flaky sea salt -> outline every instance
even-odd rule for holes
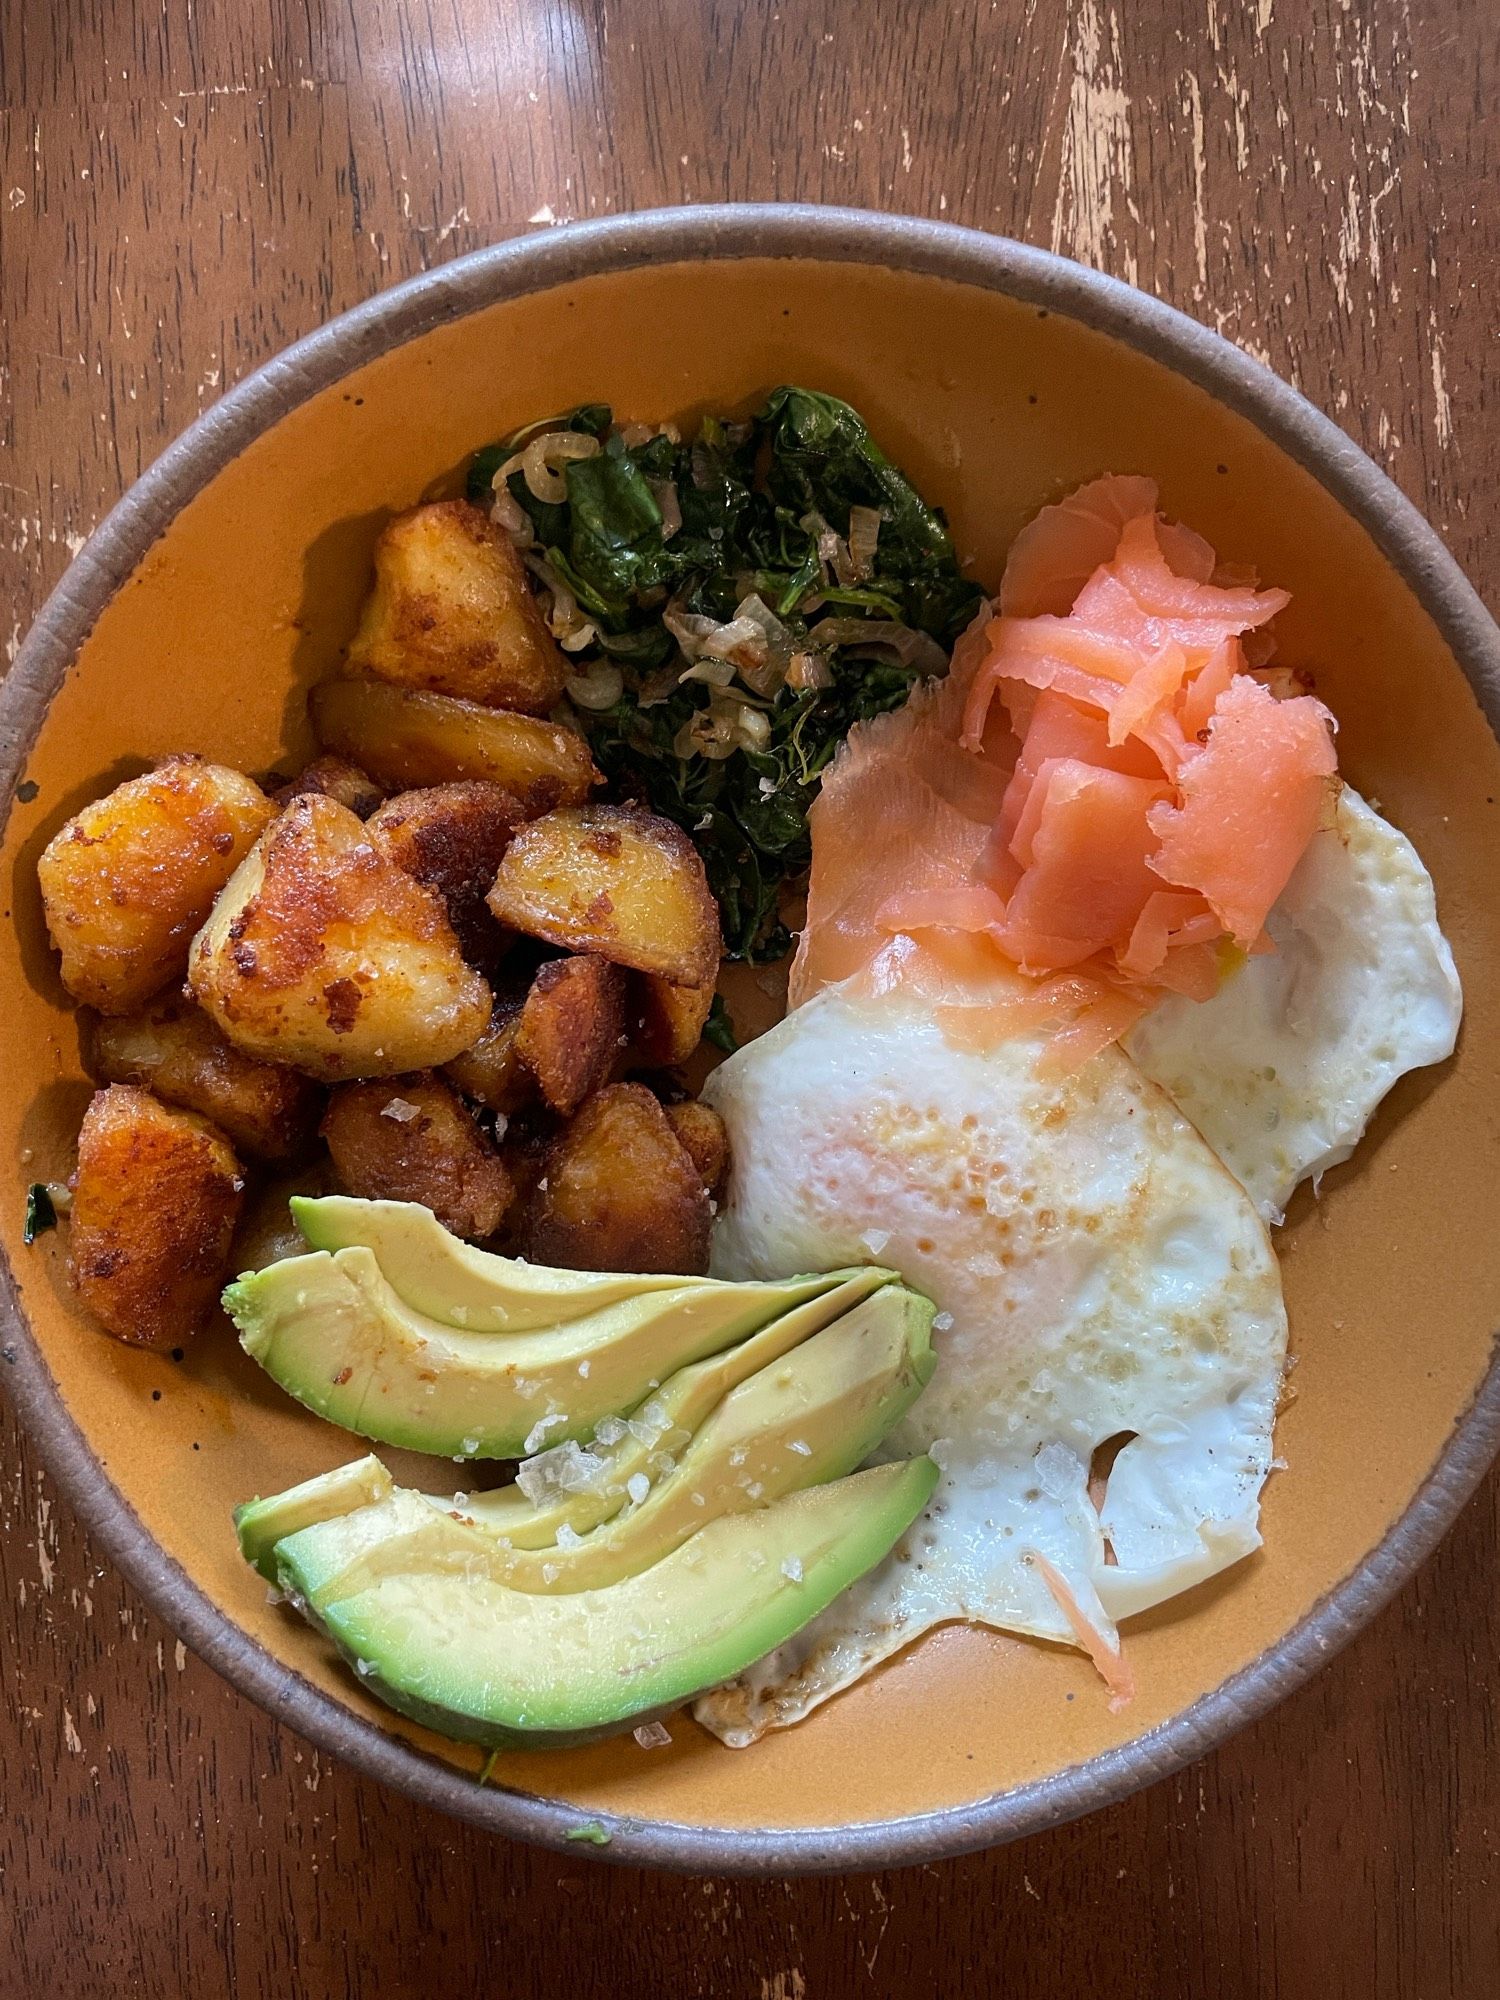
[[[862,1233],[858,1240],[871,1256],[878,1256],[883,1252],[890,1240],[890,1231],[877,1229],[871,1229]]]
[[[650,1482],[645,1474],[638,1472],[631,1476],[627,1482],[627,1493],[634,1504],[639,1505],[645,1500],[650,1490]]]
[[[671,1733],[659,1722],[653,1721],[636,1727],[632,1733],[635,1741],[644,1749],[667,1747],[672,1741]]]
[[[794,1582],[801,1582],[803,1578],[803,1566],[801,1560],[794,1556],[789,1556],[783,1560],[780,1566],[783,1574],[790,1580]]]
[[[550,1432],[566,1424],[568,1418],[561,1412],[552,1412],[538,1420],[527,1434],[523,1442],[523,1450],[526,1456],[531,1456],[542,1448]]]
[[[399,1096],[394,1096],[382,1108],[380,1115],[401,1124],[407,1123],[418,1118],[421,1114],[418,1106]]]
[[[934,1331],[945,1332],[951,1329],[954,1324],[954,1318],[951,1313],[944,1311],[936,1314],[933,1321]]]
[[[809,1458],[812,1454],[812,1447],[806,1441],[799,1439],[789,1441],[788,1449],[795,1454]]]
[[[581,1544],[582,1538],[578,1532],[567,1522],[563,1522],[558,1527],[556,1537],[556,1545],[561,1548],[575,1548]]]

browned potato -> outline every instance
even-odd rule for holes
[[[505,942],[484,902],[508,842],[526,816],[518,800],[501,786],[484,780],[471,780],[404,793],[384,804],[368,822],[368,830],[406,873],[441,895],[467,958],[487,966],[499,962]]]
[[[311,793],[319,793],[333,798],[365,821],[381,804],[385,795],[381,788],[358,766],[341,757],[329,754],[318,757],[306,767],[291,781],[271,794],[277,806],[283,808],[296,798]]]
[[[192,1113],[165,1107],[147,1092],[128,1085],[112,1085],[93,1096],[80,1129],[70,1228],[69,1271],[80,1300],[110,1333],[133,1344],[164,1348],[185,1341],[211,1307],[223,1282],[244,1185],[232,1148],[217,1128]]]
[[[234,1047],[200,1008],[175,992],[130,1016],[105,1017],[86,1014],[79,1019],[85,1069],[97,1082],[131,1084],[146,1088],[163,1101],[201,1114],[220,1126],[241,1153],[268,1160],[285,1159],[302,1150],[313,1138],[321,1097],[316,1085],[292,1069],[257,1061]]]
[[[322,1125],[339,1181],[347,1193],[363,1198],[416,1202],[428,1207],[447,1228],[465,1238],[482,1239],[497,1231],[513,1195],[511,1180],[493,1143],[477,1123],[454,1088],[429,1074],[341,1086],[332,1095]]]
[[[61,977],[70,993],[105,1013],[129,1013],[185,969],[191,940],[234,870],[275,810],[258,786],[239,772],[189,755],[167,758],[154,771],[126,781],[70,819],[42,852],[37,869],[49,932],[62,958]]]
[[[637,1059],[649,1068],[667,1067],[685,1062],[698,1045],[713,1002],[716,984],[713,978],[698,986],[679,986],[647,973],[632,976],[630,1002]]]
[[[399,869],[350,811],[324,795],[300,797],[270,826],[225,889],[192,949],[188,978],[199,1001],[235,1046],[264,1060],[285,1063],[328,1081],[395,1074],[447,1061],[477,1040],[490,1019],[491,997],[486,983],[465,964],[440,899]]]
[[[537,1088],[535,1076],[522,1060],[518,1048],[522,1003],[518,997],[496,996],[490,1026],[473,1046],[442,1067],[445,1075],[467,1095],[494,1113],[509,1117],[535,1101]]]
[[[552,961],[539,968],[522,1009],[516,1043],[517,1054],[537,1079],[544,1101],[553,1110],[569,1116],[586,1097],[606,1083],[625,1041],[625,978],[620,968],[600,958],[577,956]]]
[[[306,1254],[309,1246],[291,1216],[289,1204],[292,1195],[317,1197],[340,1191],[329,1158],[323,1152],[316,1161],[291,1173],[282,1174],[249,1195],[231,1246],[229,1270],[234,1275],[261,1269],[274,1262]]]
[[[512,543],[480,507],[460,499],[424,505],[394,519],[382,532],[375,547],[375,583],[347,657],[353,673],[500,708],[544,715],[560,699],[568,672]]]
[[[533,1260],[567,1268],[702,1275],[707,1269],[712,1209],[696,1166],[672,1129],[660,1104],[642,1085],[611,1084],[591,1097],[548,1148],[545,1174],[534,1190],[527,1219],[524,1250]]]
[[[592,953],[682,986],[701,987],[716,977],[721,953],[718,914],[701,859],[687,836],[673,823],[634,808],[599,804],[559,808],[523,828],[508,847],[489,897],[489,908],[502,923],[572,951]]]
[[[488,779],[510,790],[533,816],[584,798],[599,779],[585,739],[573,728],[424,691],[407,690],[379,682],[340,679],[326,681],[314,688],[308,702],[315,732],[323,746],[355,761],[391,790],[433,786],[466,779]]]
[[[728,1162],[727,1132],[722,1118],[712,1108],[694,1099],[665,1107],[666,1118],[674,1133],[693,1161],[708,1192],[714,1194],[723,1180]]]

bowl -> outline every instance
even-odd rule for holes
[[[71,1505],[161,1616],[238,1688],[319,1745],[420,1800],[495,1831],[561,1847],[584,1820],[604,1823],[608,1858],[702,1870],[781,1872],[919,1862],[1020,1835],[1109,1803],[1193,1759],[1295,1687],[1382,1606],[1448,1526],[1500,1444],[1500,1373],[1493,1362],[1500,1251],[1492,1216],[1493,1081],[1500,1061],[1500,902],[1492,872],[1500,779],[1500,635],[1432,531],[1367,458],[1295,393],[1223,340],[1138,292],[1040,251],[946,226],[827,209],[750,207],[663,212],[571,227],[466,257],[377,298],[284,353],[208,411],[126,496],[65,575],[0,689],[5,872],[13,921],[1,926],[0,1221],[4,1381]],[[58,1236],[20,1244],[25,1183],[66,1172],[87,1086],[42,922],[34,863],[68,814],[157,755],[187,747],[262,772],[305,747],[304,695],[351,635],[376,533],[390,512],[455,486],[470,448],[537,414],[598,398],[637,418],[734,408],[783,379],[828,389],[857,403],[886,447],[949,512],[962,556],[993,587],[1010,537],[1039,504],[1102,469],[1151,471],[1168,510],[1294,593],[1283,639],[1340,718],[1343,767],[1414,839],[1432,871],[1469,1000],[1457,1061],[1398,1086],[1353,1163],[1297,1199],[1280,1243],[1298,1369],[1264,1506],[1265,1550],[1224,1577],[1129,1628],[1138,1698],[1114,1715],[1081,1655],[963,1627],[937,1632],[796,1728],[734,1753],[683,1722],[666,1750],[621,1741],[571,1752],[504,1755],[481,1785],[478,1756],[381,1710],[237,1558],[230,1505],[339,1463],[359,1447],[285,1398],[215,1325],[180,1360],[121,1347],[91,1328],[67,1296]]]

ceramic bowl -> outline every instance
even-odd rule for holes
[[[1500,635],[1430,529],[1367,458],[1291,390],[1219,338],[1141,294],[1044,253],[948,227],[831,210],[728,207],[627,217],[529,238],[459,260],[346,315],[258,371],[202,417],[125,498],[66,574],[0,692],[7,923],[0,927],[0,1233],[5,1247],[3,1377],[67,1499],[156,1610],[239,1689],[318,1744],[418,1799],[500,1832],[560,1846],[583,1818],[606,1824],[611,1858],[689,1868],[775,1872],[921,1861],[1029,1832],[1117,1799],[1195,1757],[1294,1687],[1382,1606],[1452,1521],[1500,1442],[1500,1375],[1492,1367],[1500,1256],[1493,1220],[1493,1079],[1500,1064],[1500,896],[1493,873],[1500,775]],[[236,1556],[230,1505],[335,1465],[359,1447],[288,1400],[216,1324],[177,1362],[105,1339],[69,1301],[58,1234],[21,1247],[25,1183],[66,1172],[87,1089],[42,922],[34,862],[68,814],[150,759],[186,747],[262,772],[305,749],[304,695],[350,637],[376,531],[392,511],[454,488],[470,448],[538,414],[596,398],[635,418],[734,409],[784,379],[850,398],[923,490],[947,508],[962,556],[993,586],[1011,537],[1037,505],[1103,469],[1150,471],[1169,511],[1294,593],[1282,650],[1310,663],[1339,720],[1342,766],[1412,836],[1432,871],[1469,1000],[1459,1057],[1397,1088],[1352,1165],[1298,1199],[1280,1241],[1298,1370],[1264,1507],[1265,1551],[1129,1631],[1138,1698],[1114,1715],[1081,1655],[961,1627],[934,1634],[796,1729],[733,1753],[682,1722],[668,1750],[622,1741],[573,1752],[504,1756],[481,1787],[475,1749],[451,1745],[379,1709]]]

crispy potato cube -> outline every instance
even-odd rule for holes
[[[385,796],[383,790],[357,765],[339,756],[327,754],[314,759],[289,783],[278,788],[272,795],[277,806],[283,808],[296,798],[311,793],[318,793],[331,797],[365,821],[380,806]]]
[[[467,958],[486,967],[497,965],[504,952],[504,938],[484,901],[509,840],[526,816],[514,795],[490,781],[471,780],[404,793],[384,804],[367,823],[371,836],[379,839],[400,868],[441,896]]]
[[[678,986],[651,974],[634,974],[631,983],[630,1006],[636,1059],[650,1068],[668,1067],[685,1062],[697,1047],[712,1006],[717,983],[712,978],[699,986]]]
[[[245,775],[194,756],[176,756],[120,786],[70,819],[49,843],[36,864],[48,929],[62,959],[61,978],[70,993],[105,1013],[129,1013],[186,968],[189,946],[220,891],[275,810],[269,798]]]
[[[441,1223],[460,1236],[477,1240],[495,1234],[513,1195],[512,1182],[495,1147],[452,1086],[429,1074],[343,1085],[333,1092],[321,1128],[342,1188],[353,1196],[420,1203],[429,1208]]]
[[[550,961],[539,968],[522,1009],[516,1045],[517,1053],[536,1078],[544,1101],[555,1112],[570,1116],[584,1099],[607,1082],[625,1041],[625,977],[620,968],[600,958],[577,956]]]
[[[444,1075],[469,1097],[497,1115],[509,1117],[535,1101],[538,1090],[534,1074],[522,1060],[518,1048],[522,1003],[518,997],[496,996],[490,1025],[472,1047],[442,1067]]]
[[[523,828],[508,847],[489,897],[489,908],[502,923],[568,950],[592,953],[682,986],[700,987],[716,978],[721,953],[718,914],[701,858],[686,835],[673,823],[633,808],[600,804],[559,808]]]
[[[164,1106],[146,1091],[127,1085],[112,1085],[93,1096],[80,1129],[69,1242],[69,1272],[78,1297],[109,1333],[132,1344],[164,1348],[185,1341],[213,1305],[224,1279],[244,1185],[231,1145],[214,1126],[194,1114]]]
[[[712,1108],[694,1099],[665,1107],[667,1120],[677,1138],[692,1159],[709,1194],[714,1194],[722,1182],[728,1165],[728,1140],[724,1121]]]
[[[295,1070],[255,1060],[233,1046],[200,1008],[176,992],[129,1016],[83,1015],[79,1021],[85,1069],[96,1082],[138,1085],[166,1103],[202,1114],[223,1130],[241,1154],[267,1160],[287,1159],[305,1148],[313,1136],[322,1096],[316,1085]]]
[[[531,1197],[525,1237],[525,1251],[533,1260],[567,1268],[699,1275],[707,1270],[712,1209],[696,1166],[673,1131],[659,1102],[644,1086],[625,1083],[608,1086],[589,1099],[548,1148],[545,1174]]]
[[[512,542],[481,508],[463,499],[423,505],[391,521],[381,533],[374,552],[375,583],[348,655],[350,671],[400,686],[429,691],[498,708],[544,715],[559,701],[568,673]]]
[[[491,997],[486,983],[465,964],[439,897],[404,874],[350,811],[324,795],[300,797],[270,826],[225,889],[192,949],[188,976],[195,996],[232,1043],[262,1060],[285,1063],[327,1081],[396,1074],[445,1062],[476,1041],[490,1019]]]
[[[533,816],[584,798],[599,779],[584,737],[573,729],[544,720],[423,691],[406,690],[378,681],[328,680],[314,688],[308,702],[314,729],[323,746],[353,760],[391,790],[433,786],[466,779],[486,779],[506,787]]]

